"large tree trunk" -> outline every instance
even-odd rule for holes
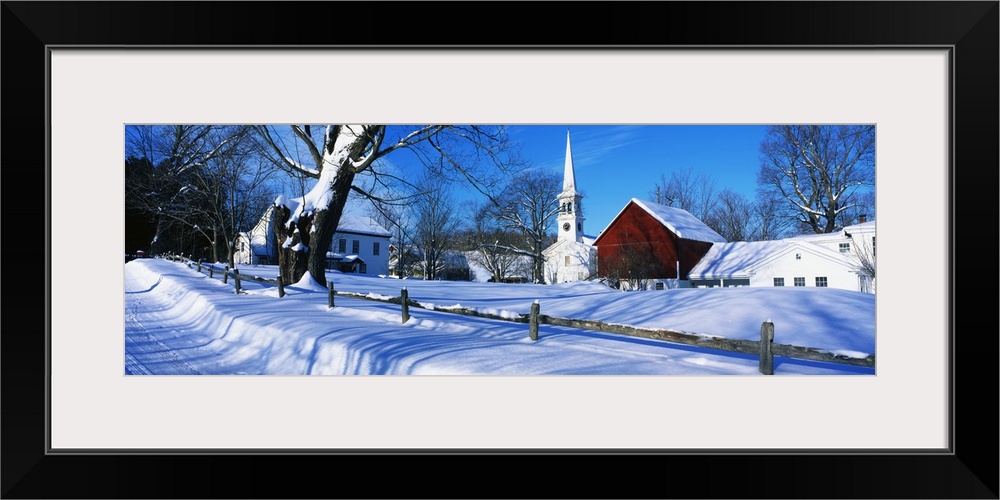
[[[355,174],[350,168],[342,168],[332,183],[331,190],[332,196],[328,206],[313,213],[299,215],[298,223],[288,223],[292,215],[288,206],[276,205],[272,215],[272,222],[277,241],[280,274],[284,283],[290,284],[299,282],[307,271],[318,284],[326,286],[325,272],[327,263],[326,255],[329,250],[351,188]]]
[[[355,175],[350,168],[342,168],[334,180],[331,190],[333,195],[331,201],[326,210],[320,210],[316,212],[313,230],[312,243],[308,257],[308,271],[318,284],[326,286],[325,270],[327,261],[326,255],[332,244],[332,239],[339,224]]]
[[[282,205],[276,205],[273,210],[271,223],[276,237],[279,272],[283,283],[290,284],[297,283],[307,270],[307,250],[309,242],[311,222],[311,216],[300,216],[298,226],[294,223],[288,224],[291,214],[289,207]]]

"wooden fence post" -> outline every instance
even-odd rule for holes
[[[532,341],[536,341],[538,338],[538,329],[540,306],[538,300],[535,300],[531,306],[529,324],[529,335]]]
[[[772,345],[774,338],[774,326],[772,322],[767,321],[761,324],[760,354],[759,369],[762,374],[769,375],[773,375],[773,358]]]
[[[404,287],[401,291],[402,323],[406,323],[409,319],[408,304],[408,290]]]
[[[214,277],[214,264],[212,265],[210,265],[208,269],[209,269],[209,277],[212,278]]]
[[[280,272],[277,278],[278,295],[280,299],[281,298],[285,296],[285,294],[282,277],[281,278]]]
[[[226,265],[224,270],[223,283],[224,284],[228,284],[229,267],[230,266]]]
[[[199,259],[198,263],[198,267],[197,270],[200,274],[202,271],[202,259]]]
[[[327,282],[328,286],[328,308],[333,308],[335,305],[335,287],[334,282],[331,280]]]
[[[234,278],[235,288],[236,293],[239,294],[241,290],[241,285],[240,280],[239,273],[238,269],[234,268],[233,270],[234,274]]]

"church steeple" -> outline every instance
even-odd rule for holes
[[[575,174],[571,147],[570,134],[567,128],[566,152],[564,169],[563,190],[562,195],[576,192]]]
[[[563,191],[558,195],[559,213],[557,217],[558,229],[558,240],[568,240],[582,242],[583,232],[583,223],[584,219],[581,207],[582,196],[576,189],[575,175],[569,130],[567,130],[566,155],[564,168]]]

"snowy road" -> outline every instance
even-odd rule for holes
[[[143,283],[135,275],[126,273],[125,326],[126,330],[125,357],[125,366],[126,374],[200,374],[200,372],[184,361],[181,350],[176,346],[170,347],[158,339],[167,337],[180,338],[180,326],[170,324],[159,311],[169,310],[171,305],[164,301],[162,296],[151,292],[161,282],[158,281],[151,286],[147,283]]]
[[[757,357],[664,342],[547,325],[540,326],[538,341],[530,341],[526,324],[483,319],[413,308],[409,322],[401,323],[399,306],[338,296],[335,309],[328,309],[325,288],[301,284],[285,287],[286,297],[278,298],[274,287],[244,281],[246,293],[235,295],[232,282],[225,284],[178,263],[153,258],[126,263],[124,373],[135,375],[254,374],[299,375],[311,374],[458,375],[719,375],[728,374],[759,375]],[[834,364],[775,358],[775,375],[832,374],[872,374],[872,370]]]

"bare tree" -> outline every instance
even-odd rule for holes
[[[424,279],[434,279],[440,277],[447,264],[446,253],[455,247],[455,235],[459,221],[455,216],[455,206],[447,185],[441,178],[428,172],[417,185],[419,192],[414,204],[415,220],[414,242],[422,259]]]
[[[874,220],[875,212],[875,195],[874,191],[868,190],[855,192],[851,197],[847,206],[841,213],[839,225],[844,226],[850,225],[857,221],[864,219],[870,219]]]
[[[221,261],[219,251],[224,252],[224,257],[231,267],[235,267],[234,251],[239,232],[252,228],[277,194],[269,183],[277,171],[271,163],[261,161],[253,145],[244,143],[210,160],[201,175],[195,177],[196,188],[210,194],[212,202],[205,207],[204,217],[211,226],[200,226],[197,231],[213,241],[213,259],[217,262]]]
[[[754,220],[753,202],[741,194],[729,189],[724,189],[719,193],[716,205],[712,214],[710,227],[728,241],[748,241],[752,238],[751,233]]]
[[[556,198],[561,188],[562,179],[557,173],[538,171],[524,171],[513,178],[504,190],[496,206],[496,217],[504,223],[506,227],[515,231],[522,236],[521,242],[512,239],[509,244],[513,252],[532,258],[532,280],[541,281],[544,275],[544,259],[543,252],[551,239],[551,228],[559,209]]]
[[[787,215],[809,231],[816,233],[831,233],[843,226],[844,213],[853,207],[852,196],[874,186],[875,168],[875,125],[785,125],[771,127],[760,145],[761,166],[758,175],[758,185],[775,193],[786,201]]]
[[[710,220],[717,203],[715,181],[703,173],[696,173],[688,167],[681,170],[671,172],[669,179],[662,175],[660,181],[649,194],[650,201],[663,205],[677,207],[685,210],[706,223]]]
[[[360,174],[393,176],[388,169],[380,170],[381,159],[400,151],[412,152],[411,159],[445,180],[458,180],[478,191],[491,196],[500,176],[510,165],[506,153],[511,151],[504,127],[441,125],[395,126],[379,125],[329,125],[321,127],[306,125],[292,125],[285,133],[273,126],[254,127],[268,146],[273,161],[288,172],[316,180],[315,184],[298,198],[279,197],[276,201],[272,224],[280,242],[279,263],[283,279],[296,283],[307,271],[318,283],[325,283],[325,255],[330,245],[351,190],[367,197],[374,195],[355,185],[355,178]]]
[[[407,197],[401,197],[405,201],[394,201],[396,197],[387,197],[374,198],[368,212],[371,217],[391,233],[390,242],[394,249],[394,259],[392,272],[399,277],[409,276],[411,266],[416,262],[416,256],[414,252],[414,233],[413,210],[411,204],[413,200]]]
[[[784,200],[771,191],[758,189],[757,196],[751,208],[753,215],[752,219],[753,224],[749,232],[748,241],[764,241],[780,239],[788,235],[790,228],[793,224],[793,220],[784,215]]]
[[[472,251],[470,260],[489,271],[494,282],[500,283],[507,279],[515,272],[521,270],[519,265],[524,255],[523,251],[518,249],[518,245],[523,241],[518,234],[509,230],[497,216],[496,206],[487,201],[482,204],[470,207],[471,216],[469,218],[472,222],[471,227],[466,230],[466,240],[464,247]]]
[[[192,240],[191,233],[196,233],[204,240],[206,249],[215,244],[214,235],[204,229],[215,225],[210,215],[220,202],[217,186],[213,184],[210,162],[233,152],[247,132],[247,128],[240,126],[192,125],[135,125],[126,127],[126,150],[131,158],[147,158],[154,167],[130,178],[126,186],[126,198],[130,205],[156,217],[156,233],[149,247],[152,254],[175,248],[185,249]]]

